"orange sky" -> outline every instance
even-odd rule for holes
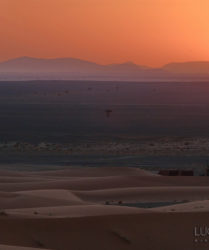
[[[108,63],[117,62],[132,61],[139,64],[154,66],[159,66],[174,61],[209,60],[209,0],[0,0],[0,60],[22,56],[44,57],[48,58],[55,57],[74,57],[93,61],[104,64]]]

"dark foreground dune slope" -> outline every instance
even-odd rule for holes
[[[195,243],[194,228],[197,224],[204,225],[209,219],[209,213],[164,213],[142,213],[142,214],[110,216],[84,217],[80,218],[38,219],[11,219],[9,220],[1,219],[0,224],[0,243],[34,247],[49,248],[59,250],[67,250],[71,249],[80,250],[87,250],[98,249],[105,250],[109,249],[116,250],[140,250],[161,250],[165,249],[174,250],[187,250],[198,249],[205,250],[209,248],[209,243]]]

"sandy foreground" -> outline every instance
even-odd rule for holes
[[[80,168],[76,167],[58,171],[20,172],[0,171],[0,250],[28,250],[32,249],[77,250],[119,250],[128,249],[133,250],[204,250],[209,249],[209,177],[194,176],[190,177],[169,177],[161,176],[135,168]]]
[[[0,250],[41,250],[41,248],[34,248],[24,247],[20,246],[22,247],[15,246],[1,245],[0,246]]]

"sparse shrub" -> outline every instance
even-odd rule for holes
[[[8,216],[8,214],[4,211],[0,211],[0,216]]]
[[[44,248],[45,246],[41,241],[37,240],[35,240],[35,243],[37,247],[39,247]]]

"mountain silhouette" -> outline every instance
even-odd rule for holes
[[[28,57],[18,57],[20,58],[11,59],[0,63],[0,80],[77,80],[122,80],[127,81],[131,80],[138,81],[144,81],[175,80],[186,80],[209,79],[209,62],[196,62],[174,63],[170,63],[160,68],[151,68],[146,66],[138,65],[132,62],[128,62],[116,64],[103,65],[88,61],[74,58],[59,58],[47,59]]]
[[[209,62],[186,62],[184,63],[171,63],[164,66],[163,69],[169,72],[180,74],[198,74],[202,75],[205,74],[209,74]]]

